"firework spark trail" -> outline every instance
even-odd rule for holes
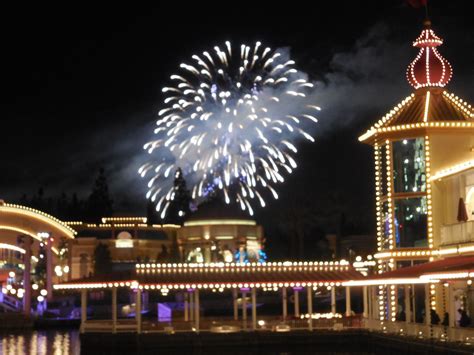
[[[154,159],[140,167],[139,174],[149,179],[147,198],[156,204],[156,208],[164,219],[168,208],[175,195],[173,183],[175,170],[181,168],[192,192],[192,198],[199,202],[211,193],[221,193],[227,203],[236,202],[252,216],[256,202],[262,207],[266,205],[264,195],[279,197],[273,185],[284,182],[285,175],[290,174],[297,166],[294,156],[297,152],[296,141],[303,138],[313,142],[313,137],[307,132],[317,120],[315,115],[321,109],[310,100],[313,84],[307,81],[304,74],[294,68],[295,62],[285,54],[263,46],[259,41],[252,47],[241,45],[239,49],[234,48],[228,41],[224,46],[192,56],[192,61],[180,65],[180,74],[170,76],[171,85],[162,89],[167,96],[164,101],[164,108],[159,111],[156,131],[156,139],[145,144],[144,148]]]

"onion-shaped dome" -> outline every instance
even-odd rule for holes
[[[413,46],[419,48],[420,50],[417,56],[407,68],[407,78],[410,84],[416,89],[427,87],[444,87],[450,80],[452,76],[452,68],[449,62],[441,56],[436,47],[440,46],[444,42],[441,38],[437,36],[431,28],[431,22],[428,20],[424,22],[425,27],[418,38],[413,42]]]

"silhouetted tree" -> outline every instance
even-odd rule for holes
[[[311,206],[311,202],[307,196],[297,196],[292,194],[292,195],[286,197],[285,201],[287,208],[282,210],[278,219],[281,230],[286,234],[290,241],[289,252],[291,258],[299,260],[305,258],[305,239],[310,233],[311,229],[318,225],[318,215]]]
[[[84,211],[83,207],[84,203],[83,201],[79,199],[76,193],[73,193],[70,203],[68,207],[68,211],[69,219],[76,220],[83,220],[84,218]]]
[[[20,204],[24,206],[30,206],[30,202],[26,194],[23,194],[20,199]]]
[[[94,271],[95,275],[103,275],[112,272],[112,261],[110,251],[107,245],[100,242],[96,247],[94,251]]]
[[[101,168],[98,176],[94,184],[93,190],[88,199],[87,204],[87,209],[86,214],[89,220],[99,222],[101,217],[105,216],[109,216],[113,213],[112,205],[113,207],[113,202],[109,195],[109,191],[104,169]]]
[[[181,224],[190,212],[190,208],[191,196],[186,184],[181,168],[178,168],[175,173],[174,186],[174,198],[171,204],[170,204],[168,216],[167,218],[169,222],[177,224]]]
[[[157,212],[155,208],[155,202],[154,204],[151,200],[147,200],[146,213],[147,211],[147,223],[150,225],[155,224],[159,224],[160,222],[160,220]]]
[[[60,196],[57,198],[56,205],[56,209],[55,216],[60,219],[65,220],[66,220],[70,219],[69,212],[69,200],[65,192],[62,192]]]
[[[30,202],[31,207],[39,210],[44,211],[45,209],[44,191],[43,187],[39,187],[38,191],[32,198]]]
[[[192,200],[190,192],[187,188],[185,179],[181,168],[178,168],[175,172],[174,184],[173,199],[170,204],[163,219],[161,217],[155,210],[155,203],[148,203],[147,207],[148,224],[157,223],[163,223],[182,224],[190,212],[190,204]]]

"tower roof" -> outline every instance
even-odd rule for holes
[[[424,24],[424,28],[418,38],[413,42],[413,46],[419,48],[419,52],[417,56],[410,64],[407,69],[407,81],[416,89],[427,87],[444,87],[450,80],[452,76],[452,68],[450,64],[438,51],[436,47],[442,45],[443,41],[440,37],[437,36],[431,28],[431,22],[427,19]]]
[[[431,22],[426,20],[420,36],[413,42],[413,46],[419,48],[420,52],[413,62],[408,66],[407,77],[410,84],[417,90],[404,99],[377,122],[365,133],[359,137],[360,141],[371,143],[375,141],[379,136],[388,137],[396,136],[398,131],[436,129],[474,129],[474,112],[471,105],[443,89],[452,77],[452,67],[439,53],[436,48],[442,44],[443,40],[435,34],[431,27]]]
[[[359,141],[366,141],[371,142],[379,134],[425,128],[452,128],[456,129],[469,128],[474,128],[474,112],[472,106],[453,94],[439,88],[419,90],[407,97],[394,107],[365,133],[359,137]]]

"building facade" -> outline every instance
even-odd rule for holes
[[[474,182],[474,116],[471,105],[449,92],[446,87],[452,76],[452,66],[437,51],[444,41],[433,32],[430,21],[426,21],[425,26],[420,35],[412,44],[420,51],[407,70],[407,78],[414,91],[371,127],[359,140],[374,147],[376,201],[378,274],[454,256],[474,253],[473,216]],[[456,309],[472,308],[467,302],[470,291],[466,282],[451,281],[445,284],[415,285],[405,286],[409,291],[400,286],[379,286],[377,293],[379,300],[378,319],[395,321],[410,314],[413,322],[427,321],[432,310],[443,317],[452,303],[456,302]],[[446,284],[453,289],[451,298],[446,296]],[[451,311],[451,321],[455,318]]]
[[[187,262],[209,263],[214,262],[257,262],[266,260],[266,256],[263,250],[264,241],[263,228],[254,220],[235,206],[225,205],[217,201],[211,201],[200,206],[199,210],[192,215],[177,232],[179,246],[182,261]]]
[[[126,270],[134,267],[137,262],[170,262],[175,257],[176,249],[176,234],[181,226],[170,224],[158,224],[148,225],[146,217],[103,217],[101,223],[97,224],[80,222],[65,222],[77,231],[77,237],[69,242],[70,254],[69,260],[71,272],[68,276],[73,279],[86,277],[94,273],[94,253],[100,244],[106,246],[110,254],[114,270]]]

